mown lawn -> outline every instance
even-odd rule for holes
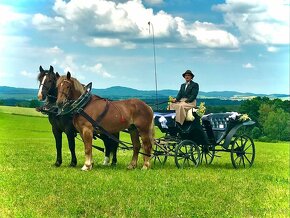
[[[69,167],[70,155],[67,143],[64,134],[63,157],[63,165],[58,168],[53,166],[55,159],[55,148],[54,141],[47,118],[34,113],[33,109],[27,109],[4,107],[0,107],[0,217],[289,217],[289,142],[271,143],[256,142],[256,159],[252,168],[236,170],[232,168],[229,154],[225,153],[220,158],[216,158],[210,166],[201,165],[197,168],[180,170],[176,168],[173,158],[169,158],[164,167],[156,166],[147,171],[141,171],[142,161],[141,156],[138,169],[129,171],[125,168],[131,159],[132,151],[118,150],[118,163],[116,167],[102,167],[103,154],[94,149],[95,166],[92,171],[82,173],[80,169],[84,161],[83,143],[77,140],[76,151],[77,149],[78,164],[76,168]],[[97,140],[93,144],[102,145],[101,141]],[[128,140],[128,136],[123,134],[122,139]]]

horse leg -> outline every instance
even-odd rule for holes
[[[55,166],[58,167],[62,164],[62,132],[56,129],[57,128],[52,128],[53,133],[54,135],[56,146],[57,157],[56,159]]]
[[[148,133],[146,134],[140,133],[142,142],[142,144],[144,152],[143,156],[144,162],[142,169],[145,170],[149,168],[150,166],[150,160],[152,148],[152,141]]]
[[[154,122],[152,121],[150,126],[149,129],[145,130],[146,131],[139,130],[140,135],[141,137],[144,153],[143,157],[144,161],[144,164],[142,168],[144,170],[148,169],[150,166],[150,160],[151,156],[152,148],[154,144],[154,134],[155,136],[154,127]]]
[[[112,139],[111,150],[111,151],[113,155],[112,161],[111,165],[115,166],[117,163],[117,151],[118,145],[119,143],[113,140]],[[113,134],[118,140],[119,138],[119,132],[115,134]]]
[[[141,146],[139,138],[139,133],[137,129],[135,128],[133,129],[131,129],[130,132],[131,139],[133,146],[133,154],[132,159],[130,163],[127,168],[128,169],[132,169],[136,168],[138,159],[138,156]]]
[[[73,131],[71,131],[67,133],[67,137],[69,145],[69,147],[71,154],[71,161],[70,165],[71,167],[75,167],[77,164],[77,160],[75,152],[75,135]]]
[[[92,145],[93,131],[87,128],[84,128],[81,135],[84,142],[85,152],[85,162],[83,167],[82,168],[83,171],[91,170],[92,168]]]
[[[117,142],[106,135],[102,134],[101,133],[100,137],[103,141],[105,146],[105,155],[103,165],[108,166],[110,162],[110,158],[111,152],[113,155],[112,161],[111,165],[116,165],[117,161],[117,157],[116,153],[117,153],[118,142]],[[114,133],[116,134],[112,134],[115,138],[119,139],[119,133]]]
[[[104,134],[100,134],[100,137],[99,138],[103,140],[105,148],[105,155],[103,163],[104,166],[108,166],[110,161],[110,155],[111,149],[110,142],[108,136],[107,136]]]

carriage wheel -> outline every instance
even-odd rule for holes
[[[202,145],[201,148],[201,158],[200,163],[202,163],[204,161],[206,165],[207,165],[211,164],[214,158],[215,154],[214,146],[212,145]]]
[[[248,136],[244,134],[241,135],[236,137],[234,141],[232,142],[231,151],[231,160],[234,167],[235,168],[247,168],[251,167],[254,161],[255,157],[255,146],[253,140]]]
[[[190,140],[184,140],[176,146],[175,151],[175,163],[178,168],[182,168],[197,167],[200,161],[200,151],[198,145],[194,142]]]
[[[159,164],[164,165],[167,159],[167,149],[166,145],[162,145],[162,146],[157,142],[155,142],[155,145],[153,151],[152,157],[154,165],[157,164]]]

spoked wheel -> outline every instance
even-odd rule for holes
[[[154,147],[153,152],[151,159],[153,160],[154,165],[157,164],[159,164],[164,165],[167,159],[167,145],[162,143],[161,144],[161,140],[156,140]]]
[[[178,168],[183,168],[196,167],[199,165],[200,159],[200,151],[198,145],[194,142],[190,140],[184,140],[176,146],[175,151],[175,163]]]
[[[204,162],[207,165],[211,164],[214,158],[215,154],[214,146],[212,145],[202,145],[201,148],[201,158],[200,163]]]
[[[236,137],[232,144],[231,149],[231,160],[234,167],[235,168],[247,168],[251,167],[254,161],[255,157],[255,146],[253,140],[248,136],[244,134],[241,135]]]

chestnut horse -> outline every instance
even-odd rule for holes
[[[154,141],[154,134],[153,111],[149,106],[139,99],[131,99],[112,102],[98,96],[93,95],[87,105],[83,109],[94,121],[98,120],[99,125],[111,134],[124,130],[128,128],[133,146],[133,156],[128,168],[129,169],[136,168],[137,164],[138,156],[141,146],[139,136],[141,137],[144,153],[143,155],[144,159],[143,169],[148,169],[150,166],[150,159],[152,148]],[[57,100],[57,106],[62,107],[67,101],[78,99],[86,90],[77,79],[73,78],[69,72],[68,72],[66,76],[61,76],[57,82],[58,93]],[[90,170],[92,167],[92,141],[94,128],[90,122],[80,114],[75,114],[73,120],[74,125],[79,132],[84,142],[85,152],[85,163],[81,170]]]

